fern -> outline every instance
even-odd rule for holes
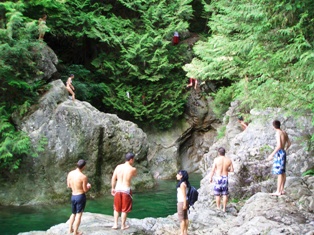
[[[194,48],[197,57],[183,67],[188,75],[228,86],[228,88],[222,88],[214,95],[216,104],[223,103],[222,107],[215,105],[215,112],[221,114],[226,110],[226,105],[232,100],[237,99],[241,101],[242,107],[246,109],[272,107],[279,107],[289,110],[295,110],[299,113],[305,113],[313,109],[313,74],[313,31],[314,5],[308,0],[300,2],[259,0],[255,1],[238,1],[216,0],[204,5],[204,9],[211,17],[208,24],[212,31],[212,35],[204,42],[198,42]]]

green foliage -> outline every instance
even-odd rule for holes
[[[2,106],[0,109],[0,169],[5,170],[12,171],[18,168],[21,160],[20,156],[28,153],[31,143],[29,138],[22,132],[16,132],[12,124],[7,121],[7,117],[4,113],[4,109]]]
[[[66,62],[60,66],[64,82],[70,73],[75,74],[74,84],[76,88],[76,94],[78,99],[89,101],[102,111],[114,112],[127,119],[156,124],[160,128],[168,128],[183,112],[186,96],[184,92],[185,80],[185,75],[181,67],[187,58],[185,54],[187,48],[185,44],[173,46],[171,42],[174,31],[187,32],[188,22],[192,16],[191,0],[161,1],[127,1],[123,0],[111,2],[78,0],[68,1],[35,0],[13,2],[0,2],[0,52],[1,56],[0,65],[0,97],[2,109],[6,114],[1,117],[2,129],[9,128],[10,138],[3,134],[0,140],[3,145],[1,150],[2,168],[15,169],[30,147],[28,140],[23,134],[13,128],[9,121],[10,115],[14,112],[24,116],[37,101],[39,90],[45,90],[45,82],[42,78],[43,72],[38,67],[38,61],[42,59],[41,50],[46,42],[55,50],[60,60]],[[38,41],[38,20],[44,13],[48,15],[47,22],[49,29],[45,35],[45,41]],[[20,144],[14,148],[10,147],[13,142]],[[35,149],[33,156],[39,155]],[[126,97],[127,91],[131,98]],[[41,149],[40,143],[37,147]]]
[[[234,87],[230,86],[231,87],[222,87],[216,92],[218,93],[213,94],[214,98],[212,105],[213,110],[217,117],[222,117],[228,109],[233,98]]]
[[[219,128],[217,132],[218,134],[217,138],[220,139],[224,137],[225,135],[226,130],[226,126],[223,126]]]
[[[313,35],[314,7],[312,0],[298,1],[271,1],[267,0],[243,1],[214,0],[204,6],[206,12],[211,15],[208,24],[213,33],[206,42],[199,42],[194,48],[197,57],[189,64],[184,67],[186,74],[209,81],[228,81],[227,86],[233,87],[232,98],[240,100],[242,105],[245,109],[273,107],[280,107],[294,113],[294,115],[301,115],[310,110],[314,112],[314,72]],[[227,100],[231,95],[227,92],[226,97],[221,96],[218,89],[218,99]]]
[[[0,20],[2,26],[0,30],[0,53],[1,57],[0,76],[0,85],[1,89],[0,96],[0,100],[5,104],[7,108],[12,110],[16,109],[18,105],[25,105],[25,101],[32,102],[37,99],[37,89],[42,85],[42,81],[33,81],[35,77],[42,72],[37,67],[37,62],[40,57],[40,54],[37,48],[39,48],[40,44],[34,37],[34,32],[36,29],[35,23],[22,15],[22,13],[17,10],[23,6],[19,3],[4,2],[6,3],[0,3],[1,14],[5,14],[5,18]]]
[[[306,175],[314,176],[314,169],[309,169],[311,170],[308,170],[303,173],[302,172],[302,176],[308,176]]]
[[[182,67],[187,57],[186,52],[187,44],[173,46],[171,42],[174,31],[185,33],[189,27],[188,22],[192,16],[191,0],[159,1],[130,1],[122,0],[105,3],[97,1],[85,1],[81,0],[67,1],[24,1],[28,16],[36,8],[46,12],[48,16],[47,23],[50,28],[50,34],[54,39],[54,43],[59,40],[66,41],[68,45],[73,45],[60,52],[65,57],[61,59],[71,63],[71,58],[65,55],[70,55],[84,61],[84,66],[70,66],[67,71],[75,74],[74,84],[77,98],[88,101],[101,110],[108,112],[114,112],[130,120],[141,122],[147,122],[155,124],[160,128],[169,128],[178,116],[182,115],[186,98],[184,87],[186,78]],[[126,97],[128,91],[130,98]],[[89,49],[93,49],[93,55]]]
[[[36,151],[34,150],[29,137],[23,132],[17,130],[9,120],[11,113],[15,111],[22,116],[28,112],[29,108],[37,99],[38,95],[37,91],[44,83],[40,80],[36,81],[35,78],[42,73],[37,66],[37,62],[41,55],[39,51],[40,43],[36,40],[37,36],[37,27],[35,21],[23,16],[24,3],[18,2],[5,2],[0,4],[0,14],[5,17],[0,18],[0,53],[1,57],[0,64],[0,156],[0,168],[3,173],[12,171],[18,169],[23,157],[36,155]]]

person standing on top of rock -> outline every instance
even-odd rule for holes
[[[126,223],[127,214],[132,210],[132,192],[130,187],[132,178],[136,176],[137,172],[136,168],[132,166],[135,160],[134,157],[136,156],[132,153],[127,153],[125,157],[125,163],[117,166],[114,171],[111,181],[112,188],[111,189],[111,193],[114,197],[114,224],[113,229],[118,229],[118,221],[120,211],[121,213],[121,230],[124,230],[130,227]]]
[[[188,212],[187,214],[188,206],[188,199],[187,197],[188,189],[190,186],[190,184],[188,180],[189,177],[187,171],[183,170],[181,170],[177,173],[176,177],[179,182],[177,184],[177,210],[178,216],[180,223],[180,231],[181,231],[180,235],[187,235],[188,225]]]
[[[85,193],[91,188],[91,186],[88,182],[88,178],[81,172],[85,169],[86,161],[82,159],[78,161],[76,170],[71,171],[68,175],[67,178],[67,186],[72,189],[71,203],[72,205],[72,213],[69,220],[69,234],[74,232],[74,235],[81,235],[82,233],[83,232],[78,232],[78,230],[81,220],[82,215],[85,208],[86,202],[86,197]]]
[[[276,139],[277,145],[273,152],[271,153],[267,159],[269,161],[273,159],[273,166],[272,173],[276,175],[278,175],[277,188],[276,192],[272,193],[271,194],[271,195],[278,196],[284,194],[284,188],[286,180],[286,175],[285,171],[286,163],[286,150],[291,146],[291,142],[286,132],[280,129],[281,124],[279,120],[274,120],[273,123],[273,128],[275,129],[276,133]]]
[[[39,17],[38,24],[39,36],[39,40],[43,40],[44,38],[44,36],[46,32],[48,29],[48,27],[46,25],[47,18],[47,14],[43,14],[43,15],[40,19]]]
[[[173,38],[172,43],[173,41],[173,45],[175,45],[179,44],[179,33],[178,32],[174,32]]]
[[[209,180],[211,184],[214,178],[215,185],[214,188],[214,194],[216,197],[216,201],[217,209],[221,209],[220,205],[221,197],[222,195],[223,197],[223,210],[225,213],[226,209],[226,204],[227,206],[229,192],[228,191],[228,173],[234,171],[233,165],[231,159],[225,156],[225,150],[222,146],[218,150],[218,152],[219,156],[214,159],[214,161],[213,166],[209,175]],[[216,173],[215,177],[212,176]]]
[[[72,80],[74,79],[74,75],[72,73],[68,78],[66,84],[66,88],[68,91],[72,96],[72,100],[75,101],[75,95],[74,91],[75,89],[73,85],[72,84]]]

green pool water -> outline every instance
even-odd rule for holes
[[[11,206],[7,207],[0,207],[0,235],[15,235],[21,232],[24,232],[37,230],[46,230],[54,225],[66,222],[71,214],[71,207],[70,202],[66,204],[62,204],[45,206],[27,206],[15,207]],[[133,192],[133,210],[128,215],[129,218],[137,218],[141,219],[147,217],[164,217],[176,213],[176,180],[162,180],[157,182],[157,186],[153,189],[145,192]],[[88,199],[85,212],[90,212],[111,215],[113,214],[113,197],[109,195],[94,199]],[[200,185],[201,175],[197,174],[190,174],[190,183],[198,189]]]

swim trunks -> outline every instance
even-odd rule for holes
[[[85,194],[81,194],[79,195],[72,195],[71,199],[72,209],[72,213],[74,214],[83,212],[85,208],[86,202],[86,196]]]
[[[183,202],[178,202],[177,205],[178,218],[180,222],[189,218],[188,217],[187,209],[184,210],[183,207]],[[187,204],[188,206],[188,201]]]
[[[229,194],[228,189],[228,177],[226,176],[218,176],[220,177],[215,177],[214,179],[215,183],[214,190],[214,195],[216,196],[227,195]]]
[[[273,164],[272,173],[278,175],[285,173],[286,161],[286,154],[285,150],[281,149],[275,153],[274,158]]]
[[[130,190],[116,190],[116,192],[114,196],[114,210],[118,212],[125,212],[127,213],[131,211],[132,209],[132,191]]]

